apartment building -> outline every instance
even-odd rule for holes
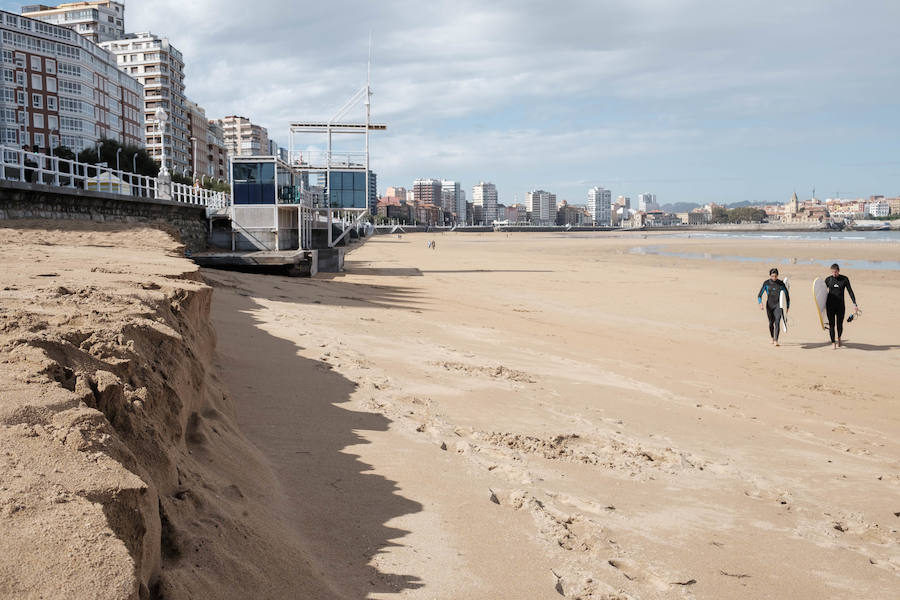
[[[557,199],[555,194],[542,190],[537,190],[526,193],[526,207],[532,223],[536,225],[546,226],[555,224],[557,215]]]
[[[476,223],[480,222],[489,225],[498,219],[497,209],[498,201],[498,193],[495,185],[489,182],[481,182],[473,187],[473,204],[475,208],[476,219]]]
[[[120,69],[138,80],[144,87],[143,105],[145,126],[144,137],[147,150],[155,160],[161,161],[164,145],[167,165],[176,173],[184,174],[191,170],[190,116],[188,111],[184,82],[184,65],[182,53],[166,38],[157,36],[149,32],[125,34],[121,39],[99,43],[101,47],[115,54]],[[159,129],[159,124],[155,116],[156,108],[162,108],[169,116],[164,136]]]
[[[144,122],[142,106],[143,89],[140,83],[117,68],[115,56],[69,29],[0,10],[0,49],[2,53],[2,74],[0,88],[0,142],[9,146],[36,145],[43,149],[65,146],[76,152],[95,146],[100,139],[112,139],[121,143],[142,146]]]
[[[588,213],[593,224],[599,226],[607,226],[611,225],[612,218],[611,209],[611,191],[600,186],[589,189],[588,194]]]
[[[107,0],[88,1],[65,3],[55,6],[39,4],[23,6],[21,10],[23,16],[51,24],[71,29],[95,43],[119,39],[125,36],[124,17],[124,3]]]
[[[415,179],[413,187],[414,202],[417,206],[432,205],[440,207],[442,202],[442,184],[441,180],[435,179],[423,179]]]
[[[247,118],[241,116],[231,115],[217,121],[223,130],[226,150],[230,156],[254,156],[269,155],[269,141],[267,129],[254,124]]]
[[[228,181],[230,178],[230,171],[228,161],[228,154],[226,150],[224,136],[224,130],[219,122],[214,120],[207,121],[207,133],[206,142],[207,160],[208,170],[206,174],[213,178]]]

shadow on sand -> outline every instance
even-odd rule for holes
[[[842,347],[844,348],[868,351],[887,351],[895,349],[900,349],[900,345],[896,345],[892,344],[888,345],[876,345],[851,342],[842,342]],[[807,343],[800,346],[803,349],[818,349],[832,346],[832,342],[813,343]]]
[[[547,273],[552,271],[544,270],[488,269],[424,270],[414,267],[383,267],[379,268],[369,267],[360,267],[350,264],[346,264],[344,273],[334,274],[338,275],[348,274],[359,275],[407,277],[413,276],[417,277],[429,274],[468,274],[511,273]]]
[[[214,280],[213,316],[218,336],[218,353],[221,374],[233,396],[240,428],[270,461],[287,497],[286,517],[339,598],[363,599],[374,593],[398,593],[425,585],[415,576],[385,572],[370,564],[372,559],[409,532],[384,525],[395,518],[422,511],[422,505],[398,494],[395,482],[370,472],[371,468],[347,448],[367,443],[358,432],[384,432],[391,421],[381,414],[355,411],[339,405],[348,401],[358,384],[333,371],[328,363],[298,356],[299,345],[266,332],[254,314],[264,307],[256,300],[242,293],[240,288],[224,289]],[[262,295],[254,288],[254,295],[264,300],[279,300],[265,296],[267,285],[281,288],[291,279],[274,277],[266,284],[261,281]],[[296,590],[284,597],[302,597],[303,582],[297,581]]]

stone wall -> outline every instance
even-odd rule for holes
[[[188,253],[203,251],[207,246],[208,226],[205,207],[181,204],[169,201],[135,198],[113,194],[9,181],[0,181],[0,219],[44,219],[139,223],[157,227],[178,235]]]

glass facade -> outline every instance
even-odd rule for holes
[[[233,182],[233,204],[276,204],[276,175],[275,162],[236,162],[232,164]]]
[[[367,208],[366,189],[366,176],[365,172],[351,172],[331,171],[330,175],[332,180],[329,191],[331,201],[329,206],[344,208]]]

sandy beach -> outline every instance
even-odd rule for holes
[[[792,283],[794,302],[781,347],[773,347],[755,297],[769,264],[689,259],[633,252],[650,244],[679,252],[832,260],[900,258],[897,242],[694,239],[637,235],[437,234],[435,250],[426,249],[427,234],[376,237],[348,256],[346,272],[306,280],[212,271],[202,273],[215,288],[212,315],[217,332],[220,375],[234,397],[238,425],[270,462],[287,496],[283,517],[297,531],[343,598],[893,598],[900,584],[900,405],[895,384],[900,365],[900,331],[893,319],[900,296],[900,273],[887,270],[847,270],[865,316],[845,327],[845,348],[834,351],[817,323],[810,287],[828,269],[814,265],[778,265]]]
[[[864,314],[845,328],[845,348],[833,351],[815,316],[810,283],[828,270],[807,260],[900,260],[898,242],[675,237],[638,234],[425,234],[374,237],[348,255],[345,272],[308,279],[197,269],[168,235],[154,230],[110,225],[25,222],[0,230],[4,260],[0,312],[0,442],[0,538],[0,598],[296,598],[327,599],[895,598],[900,582],[900,406],[895,385],[900,366],[900,331],[894,319],[900,295],[899,271],[847,269]],[[778,257],[795,299],[781,347],[772,347],[756,296],[770,264],[719,257]]]

